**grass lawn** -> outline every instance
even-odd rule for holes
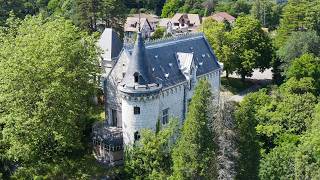
[[[225,77],[221,77],[221,90],[224,91],[229,91],[233,94],[237,94],[242,91],[243,91],[248,88],[252,86],[253,84],[253,82],[246,80],[244,81],[246,82],[242,82],[240,78],[233,78],[229,77],[228,79]]]

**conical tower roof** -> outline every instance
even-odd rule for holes
[[[145,46],[143,38],[141,32],[138,32],[138,34],[136,42],[131,56],[129,60],[128,68],[124,77],[120,85],[120,91],[130,93],[139,93],[143,92],[144,93],[153,92],[157,89],[161,88],[159,84],[157,84],[152,74],[151,67],[148,59],[147,59]]]

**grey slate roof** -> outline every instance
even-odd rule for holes
[[[122,49],[123,45],[118,35],[114,30],[110,28],[106,28],[98,41],[98,45],[102,50],[102,56],[104,60],[109,60],[109,61],[114,58],[118,57]]]
[[[206,39],[202,33],[187,35],[180,37],[175,37],[171,39],[156,42],[152,42],[146,43],[146,58],[151,68],[151,74],[154,79],[158,84],[162,84],[163,88],[170,87],[187,80],[180,70],[177,62],[176,55],[178,52],[189,53],[193,53],[194,60],[197,67],[197,76],[199,76],[211,72],[215,70],[220,69],[217,59],[212,50]],[[131,68],[133,68],[130,63],[131,63],[132,59],[129,59],[129,64],[127,72],[132,72]],[[128,50],[132,52],[132,47],[125,47],[129,49]],[[167,73],[168,77],[165,77]]]
[[[155,83],[155,78],[152,74],[151,64],[146,55],[146,51],[144,41],[141,32],[138,32],[137,40],[134,46],[131,57],[129,62],[127,71],[120,85],[120,89],[122,92],[129,93],[142,93],[156,91],[160,90],[161,87]],[[135,82],[135,74],[137,74],[138,78],[138,82]]]

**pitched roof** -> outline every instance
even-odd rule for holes
[[[110,60],[116,57],[118,57],[120,52],[121,52],[123,45],[118,35],[114,30],[110,28],[106,28],[100,37],[100,38],[98,41],[98,45],[101,49],[102,50],[102,54],[101,55],[104,60]]]
[[[138,27],[139,28],[138,24],[139,22],[139,18],[135,17],[127,17],[126,22],[124,26],[124,31],[127,32],[137,32],[139,31]],[[151,30],[151,27],[148,20],[145,18],[140,18],[141,27],[142,29],[145,25],[147,23]]]
[[[121,83],[121,91],[127,93],[139,93],[147,91],[158,90],[159,90],[153,75],[152,76],[150,61],[149,63],[148,58],[146,55],[146,51],[144,41],[141,32],[138,32],[138,34],[136,42],[132,51],[132,55],[131,55],[129,63],[128,68],[124,77]],[[154,87],[156,88],[151,88]]]
[[[159,20],[159,26],[162,27],[167,27],[167,23],[171,21],[171,19],[169,18],[163,18]]]
[[[140,18],[144,18],[149,19],[147,20],[151,23],[155,23],[159,22],[158,16],[151,14],[141,13],[140,16]],[[138,18],[139,18],[139,14],[132,14],[133,17]]]
[[[192,14],[180,13],[176,13],[172,19],[171,18],[172,22],[177,23],[178,23],[181,17],[183,16],[187,17],[190,21],[190,23],[196,25],[194,26],[198,26],[201,25],[200,16],[197,14]]]
[[[211,16],[213,19],[219,22],[224,22],[222,21],[227,20],[228,22],[232,22],[235,21],[236,18],[225,12],[218,12]]]
[[[186,81],[186,78],[181,71],[177,59],[177,53],[193,53],[193,58],[194,62],[197,67],[197,76],[205,74],[221,68],[220,67],[216,58],[216,57],[207,41],[202,33],[196,34],[179,37],[174,37],[170,39],[165,40],[146,43],[146,58],[151,68],[151,73],[154,78],[157,84],[162,84],[163,88],[173,86],[179,83]],[[131,71],[130,61],[133,61],[129,58],[129,64],[127,72]],[[129,52],[132,52],[132,47],[126,47]]]

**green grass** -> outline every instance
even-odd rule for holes
[[[222,77],[221,80],[221,90],[224,91],[229,91],[233,94],[237,94],[245,90],[253,85],[253,83],[252,82],[247,80],[244,82],[240,81],[242,80],[238,78],[233,78],[229,77],[228,80],[226,77]]]

